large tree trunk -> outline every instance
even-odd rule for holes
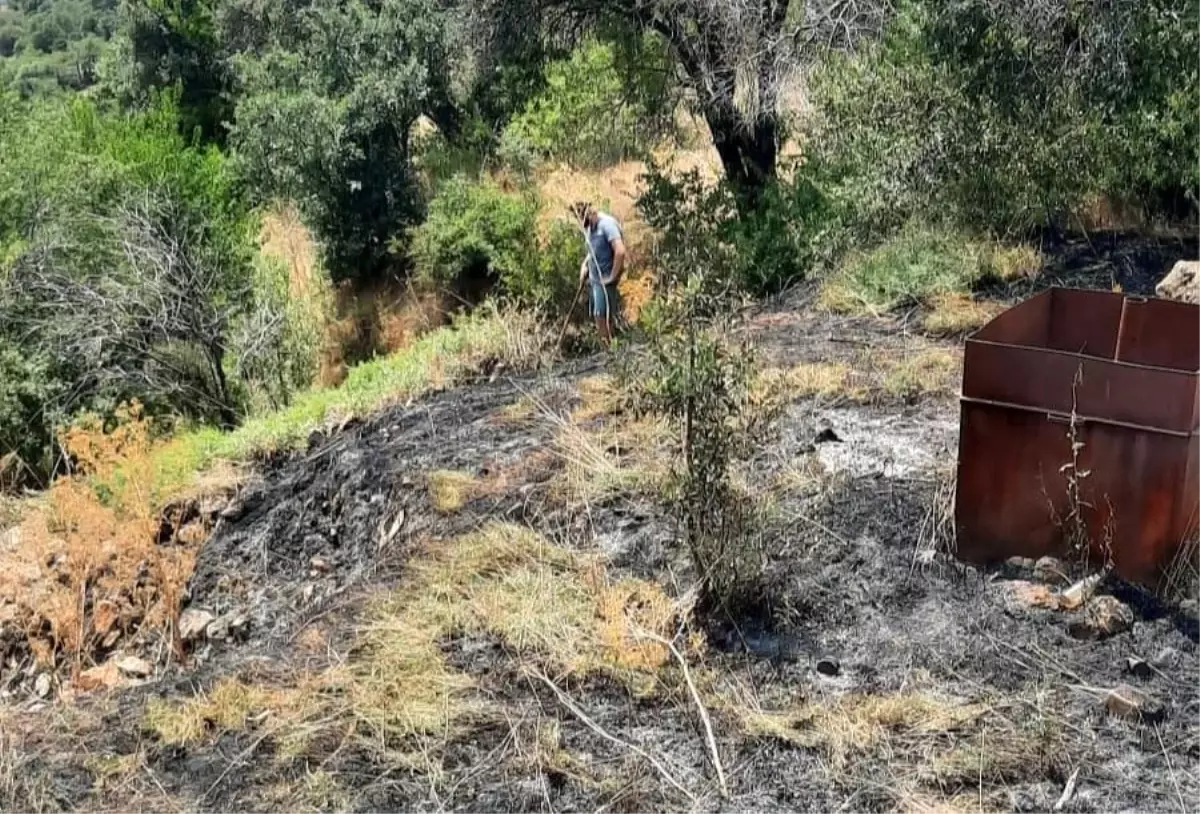
[[[706,111],[705,117],[710,129],[714,144],[722,163],[726,178],[736,195],[739,207],[744,213],[757,209],[766,186],[775,178],[778,150],[778,120],[773,116],[764,117],[751,124],[747,124],[735,115],[718,111]]]

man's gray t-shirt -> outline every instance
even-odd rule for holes
[[[611,242],[623,237],[620,226],[616,219],[606,214],[601,214],[595,227],[588,230],[587,238],[590,247],[588,261],[590,282],[594,285],[598,285],[611,276],[613,269],[614,254]]]

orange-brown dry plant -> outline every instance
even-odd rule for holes
[[[116,427],[108,431],[97,417],[87,417],[62,435],[61,445],[73,462],[74,472],[55,481],[44,502],[27,513],[11,541],[10,566],[0,573],[0,607],[8,606],[8,616],[23,623],[35,657],[47,667],[69,666],[77,674],[98,652],[113,648],[122,638],[137,633],[169,632],[178,612],[182,591],[194,568],[196,542],[158,545],[159,522],[152,498],[153,472],[149,426],[138,403],[118,411]]]

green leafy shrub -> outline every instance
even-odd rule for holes
[[[448,75],[444,20],[433,0],[385,0],[381,3],[320,1],[289,25],[264,25],[264,42],[238,56],[235,61],[243,92],[239,97],[231,137],[239,167],[263,202],[276,198],[295,200],[322,245],[325,264],[336,281],[381,275],[397,262],[388,246],[424,216],[421,189],[412,161],[411,133],[437,87]],[[244,13],[271,16],[271,10],[246,9]]]
[[[502,132],[499,151],[501,159],[514,168],[527,169],[546,159],[587,167],[603,166],[646,154],[653,139],[664,134],[670,126],[672,109],[667,56],[659,40],[648,38],[631,47],[591,41],[579,46],[568,59],[550,63],[545,70],[545,89],[527,103]]]
[[[764,575],[770,552],[770,539],[764,534],[757,506],[734,481],[734,467],[755,452],[767,438],[776,415],[775,407],[758,399],[751,385],[755,377],[754,357],[745,333],[737,330],[742,301],[735,268],[738,256],[705,206],[678,209],[655,249],[660,288],[639,322],[648,341],[626,346],[619,359],[619,376],[635,410],[651,412],[667,419],[678,433],[678,455],[669,478],[666,496],[679,521],[682,535],[698,579],[705,610],[729,613],[761,609],[768,599]]]
[[[510,194],[491,181],[474,182],[460,176],[442,185],[436,197],[430,202],[428,218],[412,232],[411,251],[421,279],[428,284],[453,287],[462,295],[497,286],[501,294],[521,304],[536,306],[560,306],[573,290],[581,253],[578,234],[564,223],[552,224],[545,239],[539,238],[538,203],[532,193]]]
[[[760,206],[752,212],[739,213],[734,194],[726,184],[708,188],[694,170],[674,180],[652,169],[647,176],[647,189],[638,202],[639,209],[650,226],[667,235],[679,235],[682,231],[692,238],[701,230],[706,232],[729,253],[726,271],[737,286],[754,294],[771,293],[804,278],[828,261],[834,211],[813,176],[798,172],[792,180],[775,182],[764,191]]]

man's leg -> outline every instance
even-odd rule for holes
[[[607,345],[610,339],[610,333],[607,317],[607,300],[605,286],[592,282],[590,289],[590,310],[598,333],[603,343]]]

